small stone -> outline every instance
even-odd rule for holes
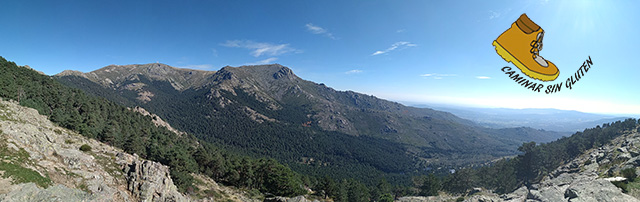
[[[626,161],[627,160],[631,159],[632,158],[631,154],[627,153],[622,153],[618,155],[617,159]]]
[[[570,199],[577,198],[578,196],[576,192],[574,191],[576,190],[568,189],[565,192],[564,197]]]
[[[622,153],[627,153],[628,152],[626,148],[624,147],[620,147],[616,149],[618,150],[616,151],[618,151]]]

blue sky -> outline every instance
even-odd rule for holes
[[[70,69],[88,72],[110,64],[135,64],[159,62],[178,67],[211,70],[217,70],[226,65],[235,66],[252,64],[277,63],[290,67],[300,77],[341,90],[352,90],[396,101],[490,107],[525,108],[556,108],[601,113],[640,114],[640,96],[635,84],[640,71],[636,61],[640,39],[636,36],[640,31],[637,1],[537,1],[9,1],[1,3],[0,22],[0,55],[21,65],[28,65],[49,75]],[[569,90],[565,88],[555,95],[533,92],[514,83],[500,69],[505,66],[515,67],[498,56],[491,43],[517,19],[524,12],[545,30],[544,47],[540,54],[560,68],[558,80],[544,84],[563,82],[590,56],[594,64],[589,72]]]

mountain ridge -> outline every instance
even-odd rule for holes
[[[253,65],[236,67],[226,66],[217,71],[202,71],[207,75],[206,82],[200,82],[203,86],[191,86],[191,88],[202,88],[205,86],[212,88],[212,92],[206,96],[215,97],[220,97],[220,90],[225,90],[235,95],[236,94],[234,88],[241,88],[245,90],[250,90],[257,98],[265,102],[274,101],[272,98],[279,102],[287,92],[300,93],[307,98],[322,101],[324,105],[329,105],[335,101],[348,99],[346,103],[352,107],[362,107],[367,108],[373,106],[381,106],[375,110],[388,110],[397,113],[402,112],[399,108],[408,108],[402,104],[377,98],[371,95],[367,95],[351,91],[338,91],[324,85],[304,80],[294,74],[290,68],[277,64],[272,64],[268,65]],[[132,71],[122,76],[108,76],[109,81],[122,81],[126,78],[133,79],[140,79],[133,77],[137,74],[149,77],[149,74],[140,74],[144,71],[137,70],[134,68],[144,68],[151,65],[152,66],[157,63],[150,63],[141,65],[110,65],[88,73],[76,74],[58,74],[54,77],[77,76],[81,76],[101,85],[104,87],[113,88],[119,85],[99,79],[99,76],[106,74],[100,72],[111,72],[116,68],[128,68]],[[461,119],[447,112],[441,112],[430,109],[421,109],[413,108],[414,110],[403,112],[415,116],[424,116],[424,114],[430,114],[434,118],[462,123],[472,125],[471,121]],[[161,77],[152,77],[149,79],[168,80],[172,80],[163,77],[172,77],[168,74]],[[125,85],[126,90],[137,90],[136,87],[131,87],[131,85]],[[271,109],[278,109],[277,103],[272,103]],[[336,126],[328,126],[324,128],[340,128]],[[331,94],[333,93],[341,93],[340,97]],[[319,88],[321,92],[313,92],[318,90],[309,88]],[[345,132],[349,134],[354,134],[344,130],[340,132]],[[291,83],[295,84],[292,86],[285,86]],[[344,121],[343,116],[338,119]],[[169,68],[183,70],[174,67]],[[264,75],[260,77],[256,77],[256,75]],[[270,95],[265,94],[266,90]]]
[[[311,157],[324,165],[336,165],[358,164],[387,172],[406,173],[443,165],[456,167],[471,163],[478,164],[503,156],[516,154],[520,143],[528,141],[546,142],[558,138],[561,134],[527,128],[496,130],[479,127],[474,123],[447,112],[405,106],[399,103],[351,91],[338,91],[325,85],[305,80],[295,75],[291,69],[279,64],[234,67],[226,66],[217,71],[206,72],[197,78],[202,79],[185,88],[176,88],[172,81],[177,81],[170,72],[162,77],[148,71],[130,70],[124,75],[105,74],[120,82],[102,82],[105,78],[95,77],[96,82],[84,77],[61,75],[53,77],[65,84],[114,101],[120,101],[130,107],[140,106],[164,119],[179,130],[194,134],[200,138],[260,156],[276,157],[299,169],[298,164]],[[366,144],[359,147],[330,145],[337,143]],[[370,157],[373,153],[381,155],[392,155],[386,160]],[[390,154],[379,153],[384,150],[382,145],[391,145]],[[312,138],[320,142],[304,142],[299,138]],[[117,72],[114,68],[123,66],[115,66],[101,69]],[[145,69],[143,65],[134,67]],[[366,149],[370,154],[362,153]],[[327,172],[317,170],[309,172]],[[281,145],[285,143],[296,145]]]
[[[500,108],[475,108],[465,107],[443,106],[413,105],[417,107],[431,107],[452,113],[460,117],[471,120],[480,125],[492,128],[498,128],[517,127],[522,126],[561,132],[573,132],[605,123],[614,122],[620,120],[624,120],[629,117],[588,113],[572,110],[564,110],[549,108],[528,108],[522,109]]]
[[[115,88],[120,87],[115,84],[128,80],[135,79],[135,75],[139,74],[143,74],[155,79],[169,81],[176,90],[181,90],[199,85],[203,82],[207,76],[215,73],[215,71],[211,71],[188,69],[178,68],[160,63],[150,63],[146,64],[118,65],[109,65],[93,71],[85,73],[73,70],[65,70],[53,76],[80,76],[101,84],[101,85]]]

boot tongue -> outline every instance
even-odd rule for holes
[[[544,58],[538,55],[535,55],[533,56],[535,61],[540,65],[543,67],[548,67],[548,64]]]

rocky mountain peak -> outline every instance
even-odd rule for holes
[[[79,71],[73,70],[65,70],[55,75],[56,76],[83,76],[84,73]]]
[[[269,89],[273,86],[277,85],[284,88],[286,84],[294,81],[299,82],[302,80],[294,74],[290,68],[277,64],[271,64],[269,65],[256,65],[235,67],[225,66],[210,78],[209,84],[213,84],[215,85],[225,83],[224,86],[232,88],[238,87],[243,88],[258,88]]]
[[[151,63],[147,64],[143,64],[123,65],[109,65],[100,69],[91,72],[91,73],[100,74],[116,73],[125,74],[146,74],[152,76],[167,76],[180,70],[180,69],[172,67],[168,65],[160,63]]]
[[[286,67],[282,66],[277,72],[273,74],[273,77],[276,79],[286,78],[291,79],[296,77],[292,70]]]
[[[216,73],[216,74],[212,76],[211,80],[214,82],[220,82],[226,80],[234,80],[238,78],[235,76],[236,68],[234,67],[229,66],[225,66],[217,72]]]
[[[266,65],[261,65],[241,66],[233,69],[235,70],[252,77],[263,80],[274,80],[272,79],[280,80],[284,78],[289,79],[289,80],[298,78],[293,72],[290,68],[284,66],[279,64],[270,64]]]

